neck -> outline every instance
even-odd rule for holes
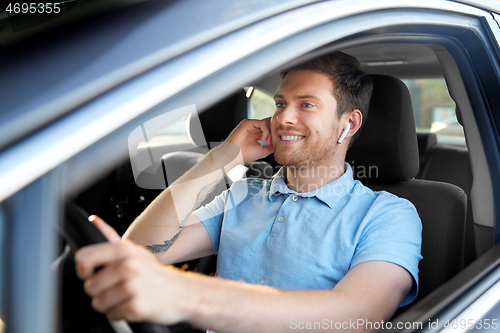
[[[328,184],[343,175],[345,171],[344,162],[345,156],[340,158],[327,164],[315,165],[309,165],[297,167],[289,166],[286,167],[286,183],[289,188],[299,193],[310,192]]]

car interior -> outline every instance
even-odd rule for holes
[[[417,301],[397,311],[398,315],[435,290],[467,266],[493,245],[491,235],[474,221],[473,199],[484,196],[473,189],[473,166],[469,151],[480,145],[473,119],[466,120],[461,110],[471,109],[455,60],[444,47],[437,45],[392,43],[383,43],[348,47],[341,50],[358,58],[364,71],[370,74],[375,84],[369,114],[361,135],[349,150],[346,159],[353,167],[355,178],[374,190],[385,190],[411,201],[416,207],[423,224],[422,260],[419,265],[420,289]],[[257,89],[271,97],[278,87],[280,81],[277,71],[246,85],[198,114],[206,147],[176,151],[167,135],[155,148],[165,152],[159,163],[163,167],[155,170],[187,170],[195,164],[209,148],[224,140],[242,119],[252,116],[256,111],[251,102],[252,95]],[[100,216],[122,234],[133,221],[161,191],[161,187],[149,189],[138,186],[131,161],[127,160],[77,195],[74,201],[86,211]],[[416,132],[414,108],[409,90],[404,79],[439,78],[445,80],[449,93],[456,103],[456,116],[460,124],[470,123],[466,145],[440,142],[435,132]],[[86,331],[98,322],[88,319],[96,314],[89,314],[83,322],[74,318],[82,318],[82,307],[73,308],[75,303],[88,304],[88,297],[77,291],[78,280],[65,268],[62,306],[65,331]],[[280,168],[271,155],[263,160],[246,164],[246,177],[270,178]],[[213,256],[175,265],[184,269],[214,276],[217,257]],[[190,143],[200,142],[199,129],[192,117],[181,124]],[[476,170],[482,170],[481,161],[485,161],[484,156],[480,156],[482,149],[477,149]],[[189,325],[181,324],[170,328],[172,332],[190,330]],[[166,186],[183,173],[168,177],[164,174]],[[362,172],[377,167],[374,174]],[[82,301],[74,302],[77,293]],[[234,180],[227,178],[227,187]],[[219,191],[227,189],[224,185]]]

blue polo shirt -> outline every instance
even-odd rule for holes
[[[218,256],[216,275],[223,278],[255,284],[262,284],[284,289],[332,289],[346,274],[354,266],[364,262],[377,260],[391,262],[403,267],[412,275],[414,281],[412,289],[402,302],[401,306],[408,304],[416,297],[418,290],[418,264],[421,259],[421,222],[414,206],[408,201],[384,191],[374,192],[353,179],[351,166],[345,162],[346,171],[342,176],[326,185],[310,192],[297,193],[286,186],[283,168],[272,180],[248,178],[235,182],[229,190],[224,192],[209,204],[194,212],[208,230],[215,252]]]

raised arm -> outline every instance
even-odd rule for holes
[[[244,120],[230,135],[224,143],[207,154],[204,159],[188,171],[161,193],[131,225],[125,233],[122,239],[129,239],[148,248],[163,263],[168,264],[198,258],[213,253],[213,247],[208,233],[200,221],[192,212],[224,177],[222,170],[228,171],[238,164],[255,160],[269,155],[272,151],[269,119],[262,120]],[[267,141],[270,146],[262,147],[257,140]]]

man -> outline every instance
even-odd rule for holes
[[[110,319],[145,320],[168,324],[183,321],[219,332],[278,332],[304,328],[367,331],[390,318],[398,306],[411,302],[417,294],[421,236],[421,225],[415,208],[407,201],[384,192],[375,193],[352,179],[352,170],[344,160],[349,144],[359,130],[366,115],[372,88],[369,78],[359,70],[355,59],[339,51],[292,69],[285,73],[275,98],[277,109],[272,119],[243,121],[229,136],[223,145],[213,150],[198,164],[158,196],[125,233],[124,241],[100,219],[94,217],[94,223],[113,243],[85,248],[76,254],[77,270],[96,310],[107,314]],[[223,177],[222,167],[228,170],[238,164],[237,154],[245,163],[264,157],[274,151],[276,161],[285,166],[272,180],[246,179],[238,182],[208,205],[192,213],[202,197]],[[217,279],[160,265],[201,257],[218,252]],[[359,319],[373,325],[351,325]],[[148,251],[130,241],[146,246],[156,257]],[[94,274],[95,267],[105,267]]]

